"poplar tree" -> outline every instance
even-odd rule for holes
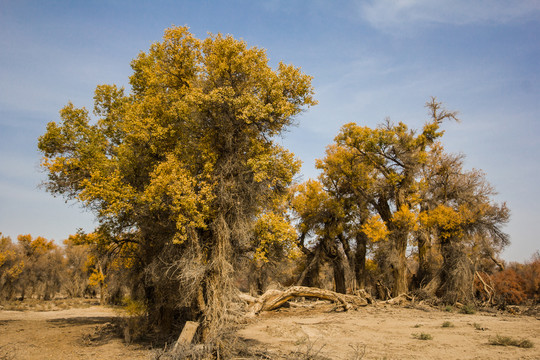
[[[265,50],[247,46],[245,42],[219,34],[200,40],[193,36],[186,27],[174,27],[166,30],[162,41],[154,43],[147,52],[142,52],[131,62],[130,93],[114,85],[99,85],[95,92],[94,121],[86,109],[69,104],[61,110],[61,121],[48,123],[46,132],[39,140],[39,148],[43,154],[42,166],[48,174],[47,189],[53,194],[76,200],[95,212],[99,225],[100,238],[117,248],[128,247],[131,254],[135,288],[132,293],[146,301],[151,321],[163,328],[185,320],[199,320],[203,326],[203,338],[208,341],[219,335],[234,292],[233,275],[235,259],[248,250],[253,242],[254,226],[262,216],[280,208],[275,206],[286,192],[301,164],[293,154],[277,144],[274,139],[285,131],[305,108],[316,104],[310,78],[294,66],[280,63],[275,70],[269,67]]]

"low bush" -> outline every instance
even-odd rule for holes
[[[412,334],[414,338],[415,338],[419,340],[431,340],[433,339],[432,335],[431,335],[427,333],[421,333],[419,334],[416,333]]]
[[[504,346],[513,346],[523,348],[532,348],[533,344],[530,340],[526,339],[517,339],[507,336],[502,336],[498,335],[494,338],[492,338],[488,341],[490,345]]]

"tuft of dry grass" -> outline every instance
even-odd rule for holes
[[[433,339],[432,335],[431,335],[427,333],[423,333],[423,332],[419,334],[417,333],[413,333],[412,336],[417,339],[420,340],[431,340]]]
[[[2,310],[17,311],[50,311],[65,310],[73,308],[86,308],[95,305],[99,305],[99,301],[97,299],[77,298],[68,298],[62,299],[44,300],[28,298],[22,301],[18,300],[11,300],[2,302],[1,307]]]
[[[441,326],[444,328],[447,328],[454,327],[454,324],[449,321],[444,321],[446,322],[443,322]]]
[[[490,345],[505,346],[513,346],[523,348],[531,348],[534,346],[532,342],[530,340],[526,339],[517,339],[507,336],[496,335],[496,337],[494,338],[490,338],[489,343]]]
[[[469,305],[465,305],[460,309],[460,313],[465,314],[475,314],[476,312],[475,306],[467,304]]]

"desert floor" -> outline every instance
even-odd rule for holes
[[[479,312],[472,314],[461,314],[457,310],[450,312],[427,306],[399,306],[378,304],[347,312],[335,312],[331,304],[318,302],[299,307],[293,307],[265,313],[248,320],[237,333],[258,356],[253,358],[265,359],[540,359],[540,316],[512,315],[507,313]],[[106,307],[94,305],[85,307],[61,310],[35,311],[31,310],[19,311],[0,310],[0,360],[7,359],[150,359],[155,356],[156,350],[150,349],[148,345],[126,344],[119,337],[107,334],[112,320],[120,315],[119,311]],[[498,335],[530,340],[535,345],[531,348],[495,346],[488,343]],[[423,335],[432,339],[426,340],[417,339]],[[443,322],[449,322],[448,327],[443,327]]]

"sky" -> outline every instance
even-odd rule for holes
[[[315,159],[321,158],[343,124],[351,122],[374,128],[388,117],[395,122],[402,121],[414,128],[420,128],[428,118],[424,105],[433,95],[449,109],[458,111],[461,122],[444,124],[445,135],[442,140],[448,152],[466,154],[466,168],[482,169],[498,193],[494,201],[506,202],[513,215],[505,230],[512,240],[501,256],[508,261],[526,261],[540,246],[535,223],[540,220],[540,118],[540,0],[341,0],[333,1],[311,0],[143,1],[139,0],[47,1],[0,0],[0,232],[15,239],[18,234],[40,235],[60,242],[81,228],[90,232],[94,225],[93,216],[78,204],[55,198],[39,186],[46,178],[39,165],[41,155],[37,149],[37,138],[45,132],[47,122],[59,120],[59,110],[70,101],[78,107],[93,108],[93,92],[97,84],[115,84],[129,88],[130,61],[161,39],[164,29],[176,25],[187,25],[195,36],[203,39],[210,33],[230,34],[250,45],[266,49],[273,68],[281,61],[294,64],[313,77],[315,96],[319,103],[298,117],[297,124],[280,141],[303,161],[301,179],[315,178],[318,174],[314,166]]]

